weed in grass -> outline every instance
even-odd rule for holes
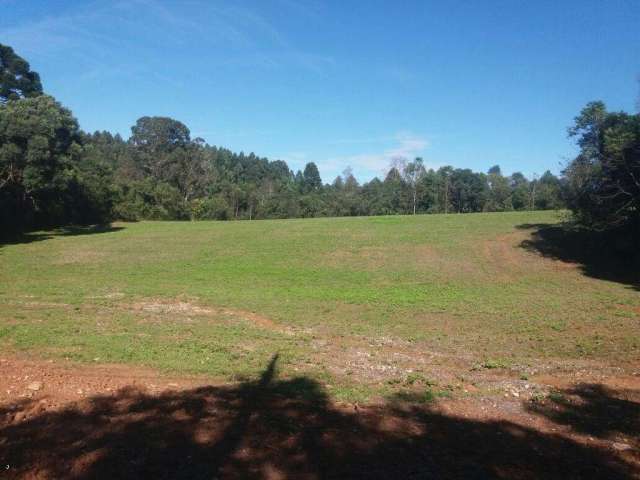
[[[560,392],[556,391],[552,391],[548,393],[547,398],[552,401],[556,403],[563,403],[566,401],[565,396]]]
[[[404,385],[411,386],[415,384],[419,384],[424,385],[429,387],[437,385],[436,383],[430,380],[424,376],[424,374],[417,372],[412,372],[406,376],[404,381]]]
[[[451,391],[445,390],[436,390],[432,388],[428,388],[421,391],[405,391],[397,392],[390,397],[391,401],[398,402],[415,403],[422,404],[431,403],[439,399],[451,398],[452,394]]]
[[[486,369],[501,369],[508,368],[509,365],[506,361],[498,359],[487,359],[489,360],[485,360],[482,364],[482,367]]]

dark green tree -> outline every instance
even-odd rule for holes
[[[163,151],[169,151],[176,147],[185,146],[190,142],[190,131],[183,123],[168,117],[152,117],[146,116],[138,119],[133,127],[131,127],[132,134],[130,140],[131,144],[137,147],[147,149],[154,152]]]
[[[583,109],[569,130],[569,135],[576,138],[581,152],[568,166],[564,173],[569,185],[569,204],[578,219],[586,225],[600,230],[619,229],[627,231],[637,239],[640,239],[640,114],[631,115],[624,112],[609,113],[602,102],[592,102]]]
[[[515,210],[524,210],[528,209],[531,203],[530,198],[530,187],[529,182],[523,174],[519,172],[514,172],[509,179],[509,183],[512,193],[511,197],[512,201],[512,205]]]
[[[495,165],[491,167],[490,167],[488,171],[488,174],[491,175],[497,175],[501,176],[502,174],[501,169],[499,165]]]
[[[314,162],[310,162],[305,165],[304,172],[303,171],[304,187],[307,192],[319,190],[322,186],[322,182],[319,171],[317,166]]]
[[[4,103],[10,100],[15,100],[20,98],[36,96],[42,94],[42,87],[38,73],[31,71],[29,63],[15,53],[11,47],[0,44],[0,103]]]
[[[466,213],[483,211],[488,195],[488,187],[485,174],[473,173],[470,169],[457,169],[452,172],[451,179],[451,195],[450,199],[453,209],[458,213]]]
[[[489,169],[487,178],[489,189],[488,200],[485,208],[490,211],[507,211],[513,209],[512,198],[512,189],[507,178],[502,175],[500,167],[496,165]]]
[[[47,219],[50,222],[60,221],[64,215],[63,193],[73,175],[73,163],[79,159],[82,153],[78,124],[69,111],[63,107],[50,96],[41,96],[10,101],[0,107],[0,190],[4,190],[3,203],[4,215],[8,217],[5,221],[26,226],[31,215],[35,215],[38,222]]]
[[[423,194],[422,187],[422,180],[426,173],[426,170],[423,163],[423,159],[421,157],[417,157],[414,161],[409,162],[404,165],[403,172],[403,177],[410,190],[410,200],[412,212],[415,215]]]
[[[389,215],[390,214],[404,214],[408,213],[407,198],[407,188],[399,168],[391,167],[384,179],[381,193],[382,197],[380,200],[381,210],[381,214]]]
[[[563,208],[564,204],[563,195],[563,184],[560,179],[547,170],[538,180],[534,180],[535,194],[532,198],[533,200],[534,208],[540,210],[551,210]]]
[[[164,176],[167,171],[167,164],[176,159],[170,156],[176,149],[188,147],[190,140],[190,131],[182,122],[166,117],[150,117],[146,116],[138,119],[131,129],[132,133],[129,142],[134,148],[134,161],[138,168],[146,175],[150,175],[159,181],[164,180]]]

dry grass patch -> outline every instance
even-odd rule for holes
[[[137,312],[148,313],[153,315],[155,319],[159,318],[168,321],[177,318],[201,317],[213,321],[218,322],[228,320],[234,323],[242,322],[257,328],[286,334],[287,335],[295,335],[295,330],[291,327],[281,326],[269,318],[258,313],[245,310],[235,309],[223,307],[216,307],[199,305],[193,300],[189,301],[182,299],[178,300],[160,299],[139,301],[125,307]]]

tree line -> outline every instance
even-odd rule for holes
[[[270,161],[252,154],[234,153],[226,149],[208,145],[201,139],[190,140],[188,128],[180,122],[166,117],[142,117],[132,128],[132,135],[127,141],[106,131],[83,135],[86,163],[99,167],[106,176],[101,183],[112,185],[111,211],[115,218],[128,220],[159,219],[225,220],[333,216],[379,215],[419,213],[442,213],[559,208],[563,206],[561,181],[548,172],[535,181],[528,181],[522,173],[504,177],[496,165],[487,174],[449,167],[426,170],[420,157],[411,161],[396,159],[383,180],[376,178],[361,185],[348,168],[330,184],[323,184],[318,167],[310,161],[303,170],[294,173],[283,160]]]
[[[578,136],[582,151],[560,178],[547,171],[538,178],[529,179],[519,172],[505,177],[497,165],[483,173],[447,166],[437,169],[426,169],[422,159],[395,159],[384,177],[360,184],[349,167],[331,183],[323,184],[316,164],[310,161],[302,171],[293,172],[285,162],[208,145],[202,138],[191,138],[189,128],[179,121],[165,117],[141,117],[132,127],[129,139],[107,132],[83,133],[71,112],[50,96],[43,93],[39,76],[9,47],[0,45],[0,218],[3,231],[68,224],[86,224],[122,220],[214,220],[468,212],[572,208],[579,219],[596,227],[618,225],[638,216],[637,154],[638,115],[608,114],[602,104],[591,104],[577,119],[571,134]],[[622,179],[625,167],[633,174]]]

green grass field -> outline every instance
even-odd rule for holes
[[[223,382],[257,375],[274,353],[279,352],[281,376],[307,375],[323,382],[336,398],[354,399],[389,394],[418,384],[450,388],[476,370],[503,370],[509,375],[525,377],[532,369],[585,362],[610,366],[638,361],[640,349],[639,327],[640,293],[631,285],[586,275],[580,265],[547,258],[520,245],[536,230],[522,225],[558,223],[564,214],[556,212],[505,213],[229,222],[161,222],[119,223],[105,231],[82,229],[33,233],[20,242],[0,245],[0,340],[5,350],[33,352],[38,357],[67,358],[82,362],[129,363],[178,372],[205,374]]]

